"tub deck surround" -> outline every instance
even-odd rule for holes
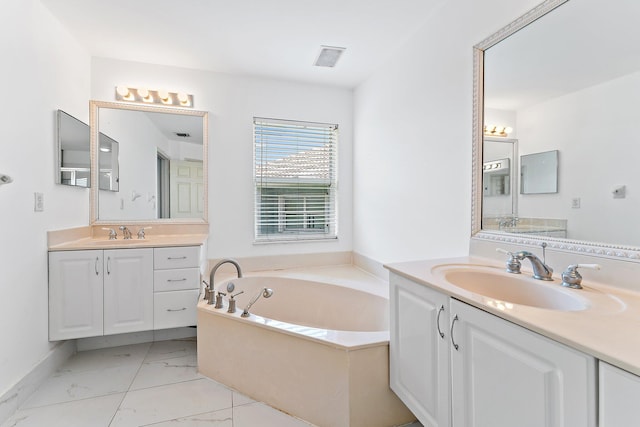
[[[48,231],[48,251],[100,249],[117,249],[174,246],[200,246],[205,244],[208,238],[208,224],[203,224],[192,225],[188,224],[153,224],[149,225],[143,224],[127,224],[133,235],[132,239],[124,240],[117,224],[107,224],[52,231]],[[119,237],[115,240],[108,240],[108,232],[102,228],[115,228]],[[147,230],[145,239],[137,239],[136,232],[143,227]]]
[[[198,306],[198,365],[201,373],[239,391],[307,421],[321,426],[384,427],[409,423],[416,419],[389,388],[388,329],[388,283],[352,266],[331,266],[248,273],[243,279],[231,279],[236,287],[235,292],[246,291],[238,297],[237,313],[230,314],[224,309],[215,309],[202,300]],[[239,297],[251,298],[262,286],[274,288],[273,297],[259,301],[251,308],[252,316],[244,319],[240,316],[245,303]],[[226,286],[227,278],[216,282],[216,289]],[[306,287],[307,297],[297,292]],[[328,322],[317,315],[330,317]],[[305,312],[311,318],[302,319]],[[370,319],[363,323],[359,317]]]
[[[579,290],[567,289],[566,292],[574,293],[586,302],[587,309],[575,311],[565,311],[545,309],[522,305],[512,304],[512,308],[500,309],[490,303],[492,299],[481,296],[449,284],[440,276],[436,267],[448,264],[461,264],[491,266],[502,269],[504,264],[491,259],[474,256],[395,263],[386,266],[390,271],[413,281],[437,290],[452,297],[574,348],[640,376],[640,336],[635,332],[640,323],[640,292],[589,281],[586,273],[582,284],[585,289]],[[554,275],[554,282],[547,282],[548,286],[560,286],[559,271]],[[523,263],[523,275],[531,276],[531,271]]]

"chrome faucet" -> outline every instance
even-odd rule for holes
[[[513,254],[514,258],[520,260],[527,259],[531,262],[533,271],[533,278],[535,279],[547,281],[553,281],[552,277],[553,269],[544,263],[539,257],[532,253],[527,251],[520,251]]]
[[[214,281],[214,277],[217,270],[221,266],[226,263],[229,263],[234,265],[237,271],[237,277],[242,279],[242,273],[241,268],[238,262],[232,259],[224,259],[220,261],[211,269],[210,276],[208,292],[205,295],[205,299],[208,295],[207,304],[214,304],[216,298],[215,296]],[[220,295],[219,298],[223,298]]]
[[[122,231],[123,235],[124,240],[128,240],[132,238],[131,231],[125,226],[123,225],[118,228]]]
[[[510,252],[497,247],[496,251],[509,255],[509,258],[506,265],[507,267],[506,271],[510,273],[519,274],[521,273],[520,268],[521,267],[520,260],[527,259],[531,262],[533,271],[533,278],[535,279],[547,281],[552,281],[553,270],[550,266],[546,265],[545,258],[545,250],[547,245],[544,241],[541,245],[543,249],[543,260],[534,254],[528,251]]]

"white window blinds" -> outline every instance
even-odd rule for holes
[[[254,118],[254,167],[255,189],[255,234],[257,242],[272,241],[328,239],[337,237],[336,208],[337,175],[336,166],[338,126],[334,124],[326,124],[258,118]]]

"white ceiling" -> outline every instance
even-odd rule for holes
[[[354,87],[364,80],[418,29],[442,0],[128,0],[41,0],[93,56],[238,74],[264,76],[295,81]],[[312,66],[322,45],[347,47],[335,69]]]

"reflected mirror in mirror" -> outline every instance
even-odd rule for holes
[[[494,139],[485,137],[483,149],[483,207],[484,217],[489,222],[496,222],[505,217],[511,217],[517,214],[517,196],[512,189],[517,188],[517,172],[513,169],[517,162],[517,139]]]
[[[640,154],[640,144],[630,143],[640,135],[640,122],[637,118],[637,95],[640,91],[640,27],[640,2],[631,0],[612,0],[605,3],[598,0],[551,0],[544,3],[477,46],[476,99],[476,122],[474,129],[476,152],[482,153],[482,130],[484,124],[497,123],[513,128],[509,138],[517,138],[520,154],[562,151],[562,166],[557,171],[559,186],[557,192],[535,189],[546,193],[531,198],[528,179],[522,180],[523,194],[518,194],[517,215],[522,224],[528,219],[539,221],[525,231],[542,236],[555,236],[553,227],[545,228],[541,224],[549,220],[564,222],[564,235],[570,240],[640,247],[640,228],[629,227],[640,214],[640,198],[632,196],[634,184],[640,182],[640,171],[636,164]],[[476,182],[473,200],[480,200],[484,191],[480,177],[483,159],[474,162]],[[481,202],[474,205],[474,230],[478,231],[486,212],[479,212]],[[624,184],[628,190],[626,198],[613,198],[612,190]],[[516,228],[513,232],[525,232]]]
[[[199,111],[129,105],[92,101],[92,132],[99,132],[99,146],[96,151],[100,168],[99,182],[111,191],[100,191],[92,197],[92,217],[94,222],[156,221],[206,222],[206,157],[207,113]],[[94,118],[98,129],[94,129]]]
[[[72,116],[61,110],[57,110],[56,114],[57,126],[57,144],[56,179],[56,183],[65,185],[81,187],[90,187],[90,129],[88,125]]]
[[[548,152],[528,154],[520,156],[521,194],[535,194],[558,193],[558,150]]]

